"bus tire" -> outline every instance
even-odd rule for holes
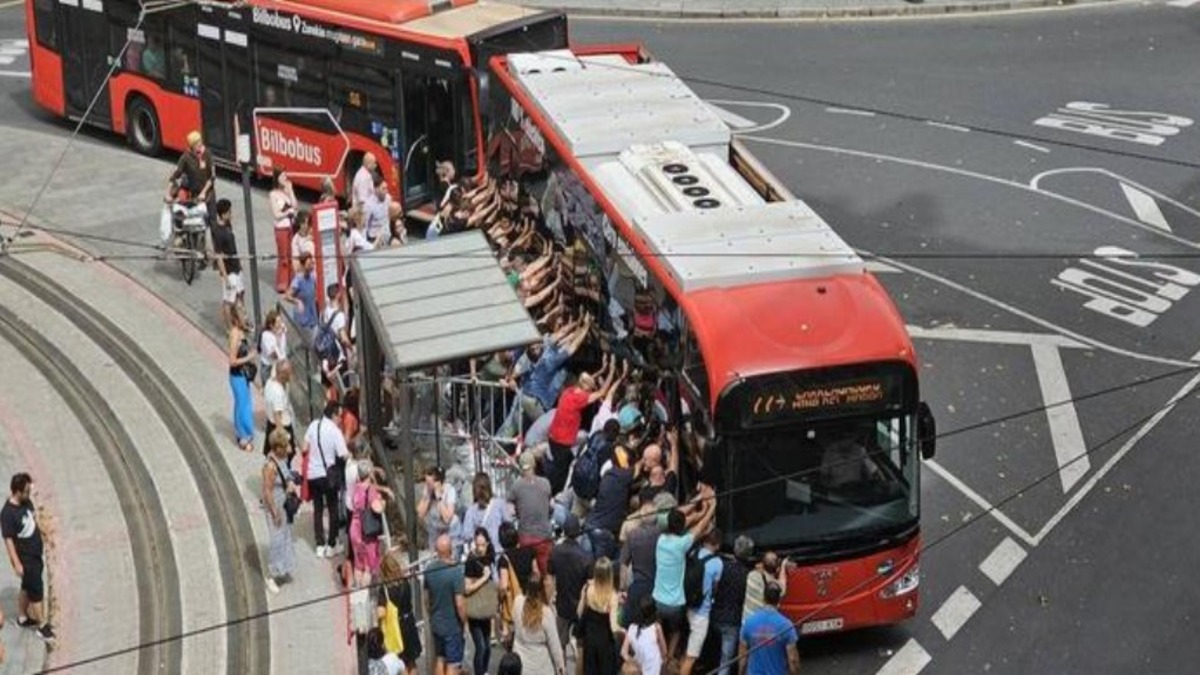
[[[156,156],[162,152],[162,137],[159,119],[153,106],[145,97],[135,95],[128,102],[126,112],[126,135],[129,143],[133,149],[142,154],[149,156]]]

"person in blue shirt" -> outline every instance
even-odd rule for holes
[[[555,407],[567,374],[565,365],[587,338],[591,323],[591,316],[587,315],[583,319],[566,322],[552,334],[545,336],[541,342],[530,346],[526,354],[517,361],[508,385],[518,389],[522,395],[515,398],[503,424],[497,435],[503,439],[516,435],[521,414],[529,421],[534,421]]]
[[[284,296],[285,300],[294,307],[293,319],[298,326],[308,334],[308,338],[312,339],[317,323],[316,288],[316,278],[312,256],[307,253],[302,253],[299,258],[300,272],[293,279],[290,286]]]
[[[703,598],[699,606],[688,611],[689,632],[684,657],[681,663],[680,675],[691,675],[695,662],[700,656],[709,631],[709,623],[716,586],[723,572],[723,562],[718,553],[721,542],[721,532],[714,527],[701,540],[702,546],[696,555],[698,560],[703,561],[704,567],[702,586]]]
[[[769,581],[764,590],[764,606],[752,614],[743,622],[739,658],[741,675],[795,675],[799,673],[800,663],[797,645],[797,632],[794,624],[777,610],[782,596],[782,589],[776,584]]]

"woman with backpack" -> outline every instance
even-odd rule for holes
[[[489,533],[482,527],[477,527],[474,531],[472,546],[464,567],[465,587],[465,601],[469,632],[474,646],[473,673],[488,673],[491,656],[490,644],[493,621],[498,614],[499,598],[495,578],[495,556]]]
[[[372,482],[373,465],[367,460],[359,460],[355,462],[358,473],[358,479],[354,486],[349,534],[352,550],[355,588],[366,588],[380,568],[380,538],[383,533],[383,519],[385,515],[385,500],[380,488]]]
[[[634,620],[626,633],[621,652],[624,662],[623,673],[639,673],[643,675],[658,675],[662,672],[666,650],[666,644],[661,627],[659,626],[655,602],[648,595],[641,599]]]
[[[579,617],[578,630],[582,652],[583,672],[589,675],[617,675],[617,647],[616,636],[620,630],[617,618],[619,607],[619,597],[615,587],[613,565],[609,558],[601,557],[595,563],[591,580],[587,582],[581,595],[577,612]]]

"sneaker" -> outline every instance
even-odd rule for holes
[[[46,624],[36,629],[39,638],[48,643],[52,643],[56,641],[56,636],[49,624]]]
[[[26,628],[37,628],[36,622],[32,620],[27,617],[18,617],[16,622],[19,627]]]
[[[315,553],[318,558],[322,558],[329,557],[326,555],[327,547],[323,546],[317,546]]]
[[[265,579],[266,588],[273,594],[277,594],[280,592],[280,588],[277,583],[273,577],[267,576]]]

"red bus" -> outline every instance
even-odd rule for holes
[[[96,103],[86,121],[126,136],[133,149],[148,154],[185,149],[185,134],[198,128],[218,163],[234,164],[237,132],[250,133],[254,107],[329,108],[352,144],[346,169],[355,170],[363,153],[374,152],[393,190],[411,207],[428,200],[435,182],[434,161],[453,160],[464,176],[475,172],[481,142],[477,114],[479,67],[492,55],[513,50],[551,49],[566,46],[566,17],[559,13],[532,11],[515,6],[470,0],[253,0],[232,4],[192,4],[148,13],[138,29],[139,0],[28,0],[26,7],[28,40],[31,48],[33,98],[41,106],[60,117],[81,118],[95,96]],[[327,119],[288,117],[286,129],[308,147],[341,147],[341,140]],[[277,166],[304,174],[313,156],[298,153]],[[127,41],[129,45],[110,80],[105,77]],[[320,181],[311,177],[295,182],[316,189]]]
[[[601,331],[619,334],[623,319],[649,306],[680,308],[675,318],[677,349],[666,349],[694,430],[706,437],[705,479],[718,491],[717,523],[731,547],[737,535],[750,535],[758,548],[776,550],[793,561],[783,608],[804,635],[899,622],[916,613],[919,578],[920,458],[933,453],[933,418],[919,397],[917,361],[906,327],[888,295],[852,248],[809,206],[794,197],[744,149],[717,114],[665,66],[634,46],[499,55],[492,59],[486,123],[490,175],[514,179],[556,237],[590,253],[590,269],[598,271],[602,298],[590,310],[600,318]]]

